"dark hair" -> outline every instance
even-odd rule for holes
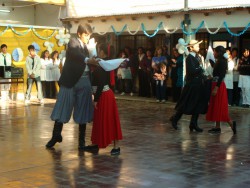
[[[177,48],[173,48],[173,52],[177,52],[179,55],[178,49]]]
[[[99,45],[99,51],[103,51],[105,55],[108,55],[108,46],[105,44],[103,43]]]
[[[35,47],[33,45],[29,45],[28,48],[29,52],[31,50],[35,50]]]
[[[77,31],[77,34],[81,34],[82,36],[83,33],[88,34],[92,34],[93,32],[93,31],[90,25],[88,24],[83,24],[85,25],[79,24]]]
[[[41,55],[41,58],[44,59],[45,59],[45,53],[50,51],[46,50],[44,50]]]
[[[7,45],[6,44],[2,44],[1,47],[1,49],[6,47],[7,49]]]
[[[138,50],[141,50],[143,54],[144,52],[144,48],[142,47],[138,47],[137,50],[138,53]]]
[[[55,52],[54,50],[51,54],[51,59],[55,60],[54,57],[54,56],[56,53],[59,54],[59,52],[55,50]]]
[[[223,59],[224,58],[225,60],[224,54],[226,53],[226,49],[222,46],[217,46],[215,49],[216,52],[218,56],[218,59]]]
[[[236,51],[238,55],[238,48],[233,48],[231,51],[231,52]]]
[[[121,56],[123,52],[125,55],[127,59],[128,57],[128,55],[125,50],[121,50],[119,56]]]
[[[228,65],[227,60],[224,56],[225,52],[226,54],[226,49],[222,46],[218,46],[214,49],[217,54],[217,62],[220,63],[225,63],[227,66],[226,70],[228,70]]]

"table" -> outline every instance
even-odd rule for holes
[[[16,84],[17,88],[18,91],[18,84],[23,84],[23,88],[22,86],[23,90],[24,97],[25,99],[25,91],[24,82],[24,78],[22,77],[16,77],[16,78],[14,77],[10,78],[6,78],[0,77],[0,84]]]

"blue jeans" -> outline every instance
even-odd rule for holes
[[[162,100],[166,100],[166,88],[165,81],[156,80],[156,99],[161,101]]]

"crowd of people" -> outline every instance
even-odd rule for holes
[[[199,45],[202,41],[191,40],[188,45],[189,53],[184,56],[178,49],[174,48],[172,58],[167,52],[167,48],[158,47],[154,50],[139,47],[136,54],[132,53],[129,47],[119,52],[118,57],[125,59],[116,69],[109,71],[99,64],[100,59],[89,56],[87,45],[92,32],[91,25],[78,25],[77,36],[71,38],[66,51],[66,57],[61,74],[59,67],[61,62],[56,51],[49,54],[48,50],[43,51],[40,58],[36,53],[33,45],[28,46],[29,54],[26,59],[27,79],[27,90],[24,103],[29,103],[33,82],[36,86],[39,100],[42,105],[44,97],[49,98],[57,98],[51,117],[54,122],[52,137],[46,145],[47,148],[53,148],[55,144],[63,140],[62,134],[63,125],[68,123],[73,113],[73,119],[79,126],[79,150],[88,151],[105,148],[113,142],[114,146],[110,155],[120,155],[119,140],[123,140],[119,116],[115,99],[114,92],[118,92],[122,95],[128,93],[132,96],[137,92],[139,97],[155,97],[156,101],[164,104],[170,95],[176,104],[174,114],[171,118],[172,127],[177,130],[177,124],[183,114],[191,115],[189,127],[190,131],[202,132],[204,130],[198,126],[198,119],[200,114],[206,114],[206,120],[216,122],[215,127],[207,132],[216,134],[221,132],[221,122],[227,122],[236,135],[236,122],[229,117],[228,106],[235,105],[249,108],[250,102],[250,64],[249,49],[245,49],[242,57],[238,59],[238,50],[235,48],[230,51],[221,46],[217,46],[212,54],[208,55],[206,59],[199,53]],[[7,45],[1,45],[0,66],[11,66],[11,55],[7,53]],[[98,49],[98,57],[104,60],[110,59],[107,44],[99,44]],[[85,145],[86,125],[93,120],[91,139],[91,145]],[[7,98],[10,85],[1,84],[1,96],[3,100]],[[171,90],[167,89],[167,79],[171,79]],[[59,85],[59,93],[56,92],[56,81]]]
[[[37,97],[42,105],[44,102],[43,98],[56,98],[57,92],[57,88],[56,84],[60,77],[60,68],[59,68],[61,61],[58,57],[59,55],[58,51],[53,51],[50,55],[48,50],[43,51],[40,58],[37,54],[33,45],[29,45],[28,48],[29,53],[27,57],[26,56],[26,61],[25,65],[27,73],[27,89],[25,97],[25,102],[27,105],[30,101],[33,82],[34,84],[35,82],[37,91],[38,92]],[[11,54],[7,52],[7,47],[6,43],[1,45],[0,62],[0,66],[10,69],[11,66],[13,66],[12,62],[12,58]],[[6,101],[10,100],[10,93],[9,93],[11,85],[9,84],[1,84],[1,101]],[[1,82],[11,81],[8,79],[0,79],[0,83]]]
[[[129,47],[127,47],[119,52],[118,57],[126,58],[125,60],[116,71],[116,80],[115,91],[121,95],[130,94],[132,97],[136,91],[140,97],[154,97],[157,102],[166,102],[171,95],[173,101],[177,102],[180,97],[181,92],[185,82],[184,77],[185,77],[183,69],[183,55],[179,53],[176,48],[172,48],[172,56],[169,55],[166,47],[164,48],[160,46],[154,50],[141,47],[138,48],[136,53],[132,53]],[[227,62],[228,68],[224,79],[228,95],[228,106],[238,106],[246,108],[249,108],[250,104],[250,62],[249,49],[244,49],[242,56],[239,55],[237,47],[232,49],[226,49],[228,56]],[[198,55],[201,61],[200,64],[204,71],[206,76],[212,77],[213,65],[215,63],[215,59],[209,59],[209,57],[203,57],[198,51]],[[165,76],[159,77],[160,74]]]

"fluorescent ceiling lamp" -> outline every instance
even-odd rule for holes
[[[0,9],[0,12],[9,13],[10,13],[10,10],[4,9]]]
[[[26,1],[36,3],[44,3],[48,4],[61,5],[65,5],[65,0],[20,0],[22,1]]]

